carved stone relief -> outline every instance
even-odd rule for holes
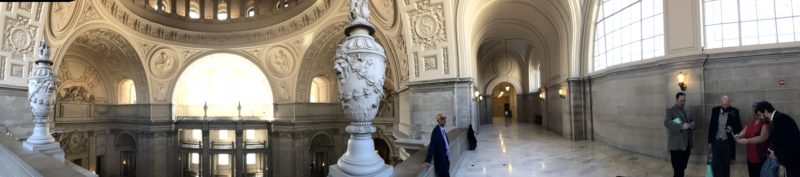
[[[419,60],[418,53],[415,52],[413,53],[414,63],[415,77],[419,78]]]
[[[5,7],[6,11],[11,11],[12,9],[12,4],[14,3],[5,3]]]
[[[266,63],[274,74],[279,77],[285,77],[291,74],[294,68],[295,63],[294,56],[287,48],[283,47],[274,47],[267,52],[266,60],[268,60],[263,63]]]
[[[7,32],[5,38],[6,39],[3,46],[3,51],[12,53],[12,58],[17,59],[21,59],[25,56],[28,56],[33,53],[33,46],[35,34],[37,27],[32,25],[30,19],[22,16],[16,16],[16,18],[6,17],[5,31]]]
[[[154,86],[154,90],[153,88],[155,94],[154,96],[155,102],[160,103],[164,103],[168,102],[169,98],[168,92],[169,88],[167,85],[167,83],[155,82],[151,81],[151,84],[152,82]]]
[[[392,117],[394,114],[394,98],[392,93],[394,92],[394,78],[391,70],[387,69],[385,73],[385,79],[383,87],[383,95],[384,95],[380,102],[379,108],[378,109],[378,113],[379,117]]]
[[[21,64],[12,63],[11,65],[10,74],[9,76],[11,77],[15,77],[22,78],[23,76],[23,72],[24,66]]]
[[[395,6],[395,0],[383,0],[381,1],[372,1],[372,3],[369,3],[371,12],[376,12],[372,16],[374,20],[372,21],[376,21],[382,26],[388,28],[394,26],[396,13]]]
[[[438,68],[437,65],[437,60],[436,56],[426,56],[424,57],[425,71],[434,70],[435,70]]]
[[[56,38],[63,38],[65,34],[66,30],[73,22],[75,12],[77,8],[78,1],[73,1],[71,2],[53,2],[50,13],[50,26],[51,30]]]
[[[170,77],[174,74],[178,67],[179,61],[177,53],[173,50],[164,48],[166,49],[161,49],[155,52],[150,58],[149,66],[151,71],[155,77],[160,78],[165,78]]]
[[[435,48],[436,44],[446,40],[445,29],[444,25],[445,21],[443,13],[443,4],[439,3],[431,5],[430,0],[424,0],[416,3],[417,10],[409,13],[411,20],[414,44],[427,50]]]
[[[402,33],[401,33],[398,38],[395,39],[395,45],[397,50],[394,52],[398,53],[396,60],[398,61],[399,67],[399,76],[397,77],[399,81],[403,82],[407,81],[409,76],[408,59],[406,52],[405,39]]]
[[[18,8],[27,12],[31,12],[32,4],[32,2],[20,2]]]
[[[446,47],[444,48],[442,48],[444,66],[443,64],[444,72],[444,74],[449,74],[449,68],[450,68],[449,64],[448,51]]]
[[[95,91],[100,91],[104,93],[105,88],[102,84],[99,70],[94,66],[78,60],[68,57],[61,63],[58,76],[58,79],[61,83],[58,90],[57,96],[57,100],[65,102],[71,102],[92,103],[97,100],[96,96],[103,96],[94,94]]]
[[[84,12],[81,13],[81,20],[84,22],[96,19],[99,19],[100,17],[96,12],[95,7],[90,4],[92,3],[89,3],[85,4],[86,8],[85,8]]]
[[[4,80],[5,78],[5,63],[6,57],[4,56],[0,56],[0,80]]]
[[[89,132],[85,131],[75,131],[71,132],[54,133],[54,137],[60,144],[65,153],[69,154],[74,153],[81,153],[89,151]]]

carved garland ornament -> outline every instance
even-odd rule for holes
[[[431,5],[430,0],[425,0],[416,3],[418,10],[410,12],[414,44],[422,47],[427,50],[435,48],[436,43],[443,42],[446,40],[445,29],[444,25],[445,21],[443,14],[443,4],[441,3]]]
[[[32,25],[30,19],[22,16],[18,16],[15,18],[6,18],[5,30],[6,32],[5,41],[3,47],[3,51],[9,52],[15,55],[11,58],[21,59],[24,58],[19,55],[22,55],[33,53],[33,46],[35,34],[37,27]]]

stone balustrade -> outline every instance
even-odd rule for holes
[[[428,149],[425,147],[413,154],[403,162],[394,167],[395,169],[395,177],[435,177],[433,164],[427,168],[422,168],[421,165],[424,161],[426,157]],[[447,134],[450,145],[451,154],[450,161],[451,159],[450,168],[451,175],[456,171],[455,167],[458,167],[462,161],[462,156],[468,149],[467,128],[458,128],[449,131]]]

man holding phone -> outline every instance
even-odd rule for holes
[[[768,101],[762,101],[757,104],[755,111],[758,115],[763,116],[772,122],[772,129],[769,136],[768,142],[771,142],[771,147],[767,150],[770,152],[770,156],[777,159],[779,163],[785,167],[787,176],[792,177],[800,177],[800,131],[793,118],[782,112],[778,112]]]
[[[686,94],[683,92],[678,92],[675,97],[675,105],[670,108],[666,109],[666,116],[663,122],[664,126],[667,130],[668,142],[668,148],[670,152],[671,161],[674,173],[674,177],[683,177],[689,158],[692,145],[692,135],[695,125],[693,120],[689,116],[684,106],[686,102]]]
[[[736,144],[732,132],[740,132],[742,128],[738,109],[730,106],[728,96],[722,96],[721,101],[721,105],[713,107],[711,112],[712,114],[710,120],[708,138],[709,149],[713,156],[712,165],[713,173],[715,177],[730,177],[730,162],[735,159],[735,148]]]

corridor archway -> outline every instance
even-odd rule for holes
[[[519,116],[517,110],[517,105],[518,101],[517,94],[517,88],[511,84],[506,82],[504,82],[499,84],[492,88],[491,97],[491,116],[494,118],[504,118],[504,123],[516,122]]]

